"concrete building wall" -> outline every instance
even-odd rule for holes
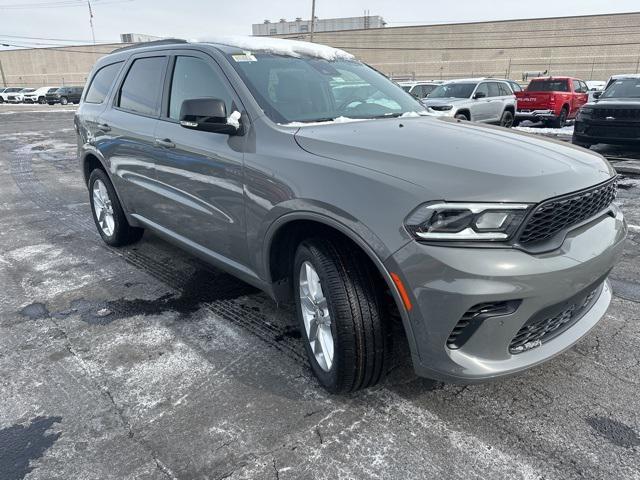
[[[634,73],[640,70],[640,11],[639,13],[459,24],[433,25],[316,33],[314,41],[345,49],[383,72],[396,78],[439,79],[479,76],[504,76],[521,81],[523,72],[548,70],[552,75],[572,75],[588,80],[606,80],[610,75],[618,73]],[[284,38],[308,39],[308,35],[288,35]]]
[[[611,74],[640,72],[640,12],[625,14],[443,25],[400,27],[323,32],[316,32],[315,41],[345,49],[385,73],[399,79],[441,79],[477,76],[498,76],[521,80],[524,71],[547,71],[554,75],[571,75],[587,80],[606,80]],[[92,66],[98,58],[126,44],[112,44],[39,49],[0,51],[0,64],[4,73],[4,80],[0,75],[0,86],[83,85]],[[290,34],[284,38],[309,39],[307,34]]]
[[[31,87],[69,85],[84,85],[88,75],[96,60],[116,49],[126,46],[127,44],[118,43],[112,44],[73,46],[54,48],[46,48],[0,51],[0,86],[20,86]]]

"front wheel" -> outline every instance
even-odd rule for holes
[[[505,128],[510,128],[514,126],[514,116],[512,112],[507,110],[503,112],[500,122],[500,126],[501,126]]]
[[[61,105],[66,105],[68,104],[68,100],[67,97],[61,97],[60,102]]]
[[[303,339],[312,370],[324,388],[333,393],[345,393],[372,386],[379,382],[385,372],[385,359],[388,349],[388,341],[376,273],[368,260],[361,251],[347,243],[337,240],[321,238],[313,238],[300,243],[295,255],[293,276],[297,314],[303,335]]]
[[[38,103],[41,104],[45,104],[47,103],[44,97],[41,97],[38,99]]]
[[[128,245],[136,242],[142,238],[145,229],[130,226],[127,220],[121,205],[110,180],[104,171],[96,168],[90,175],[89,182],[90,202],[94,220],[99,233],[106,244],[116,247]]]
[[[455,118],[459,120],[463,120],[467,121],[470,119],[467,116],[467,115],[460,113],[462,114],[456,114],[454,118]]]

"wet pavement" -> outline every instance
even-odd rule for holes
[[[139,244],[119,250],[105,246],[95,230],[75,156],[73,109],[34,107],[18,109],[0,108],[0,466],[0,479],[9,479],[368,479],[450,478],[459,479],[640,479],[640,178],[622,177],[619,201],[631,226],[624,258],[611,275],[615,298],[606,316],[586,338],[560,357],[514,378],[477,386],[444,385],[415,378],[406,366],[400,366],[378,387],[346,397],[331,396],[318,387],[306,363],[292,309],[277,306],[262,293],[224,273],[207,266],[148,233]]]

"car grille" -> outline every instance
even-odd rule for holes
[[[577,224],[592,217],[607,208],[615,199],[617,192],[617,183],[615,179],[605,184],[559,198],[546,201],[537,206],[529,217],[519,237],[519,244],[525,246],[540,243],[553,237],[558,233],[573,225]]]
[[[536,347],[540,346],[546,341],[550,340],[565,331],[577,322],[582,316],[593,304],[600,289],[599,287],[589,292],[588,295],[573,303],[554,316],[540,319],[534,322],[525,324],[519,331],[510,343],[509,349],[512,354],[522,353]]]
[[[596,108],[593,112],[593,118],[601,119],[605,119],[611,117],[617,120],[640,120],[640,108],[634,109],[614,109]]]
[[[612,138],[633,139],[640,138],[640,127],[636,127],[616,126],[612,125],[610,126],[592,126],[587,129],[587,134],[594,137]]]
[[[484,320],[493,317],[507,315],[514,313],[520,305],[521,300],[512,300],[510,301],[502,301],[482,303],[474,306],[465,313],[458,322],[450,334],[447,340],[447,346],[452,349],[460,348],[471,336],[477,329]]]

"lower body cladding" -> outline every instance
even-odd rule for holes
[[[607,144],[636,145],[640,144],[640,122],[616,122],[612,121],[588,123],[583,121],[576,121],[574,128],[573,143],[585,145],[592,145],[600,143]]]
[[[588,332],[604,316],[611,299],[611,291],[606,276],[622,253],[627,227],[621,213],[614,206],[610,213],[568,233],[563,245],[555,251],[534,255],[515,248],[469,248],[408,243],[385,262],[389,271],[399,272],[413,307],[408,312],[408,333],[415,371],[418,375],[453,383],[474,383],[516,373],[546,361],[570,347]]]

